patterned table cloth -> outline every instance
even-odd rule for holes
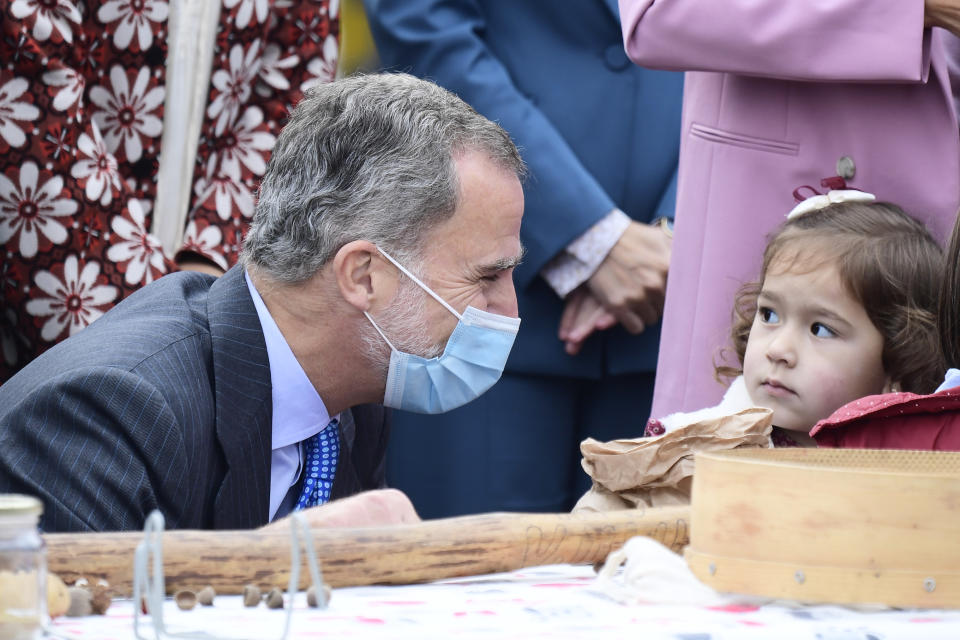
[[[780,640],[841,640],[960,639],[960,610],[856,610],[835,606],[790,607],[783,605],[713,607],[660,605],[623,605],[595,590],[595,574],[589,566],[555,565],[492,575],[441,581],[422,585],[357,587],[334,589],[328,610],[309,609],[301,592],[295,600],[290,638],[452,638],[458,640],[477,638],[642,638],[646,640],[713,640],[774,638]],[[168,599],[164,615],[169,631],[201,631],[225,638],[280,639],[286,612],[264,607],[244,608],[239,596],[218,596],[212,606],[182,612]],[[132,601],[116,601],[105,616],[54,620],[52,630],[70,637],[104,640],[129,640],[134,638]],[[140,628],[143,636],[154,637],[146,624]]]

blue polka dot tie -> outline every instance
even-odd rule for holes
[[[318,433],[304,441],[306,453],[305,457],[303,489],[295,507],[295,511],[329,502],[339,451],[338,420],[334,419]]]

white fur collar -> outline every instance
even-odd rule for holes
[[[690,412],[677,412],[660,419],[665,431],[671,431],[683,426],[707,419],[716,418],[734,414],[742,410],[756,406],[749,397],[743,376],[739,376],[732,382],[718,405]]]

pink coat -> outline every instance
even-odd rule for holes
[[[675,239],[660,347],[653,416],[715,405],[724,390],[713,378],[713,363],[719,347],[727,345],[733,299],[738,286],[757,277],[766,237],[795,205],[792,190],[838,173],[838,160],[855,169],[849,185],[896,203],[925,222],[942,242],[947,236],[960,203],[960,142],[950,86],[946,52],[957,40],[945,32],[923,28],[923,0],[619,0],[626,50],[634,62],[648,67],[686,71]]]

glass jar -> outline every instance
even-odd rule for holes
[[[0,494],[0,640],[34,640],[42,637],[42,630],[46,615],[46,558],[45,547],[38,530],[39,518],[42,512],[42,503],[34,497],[14,494]]]

